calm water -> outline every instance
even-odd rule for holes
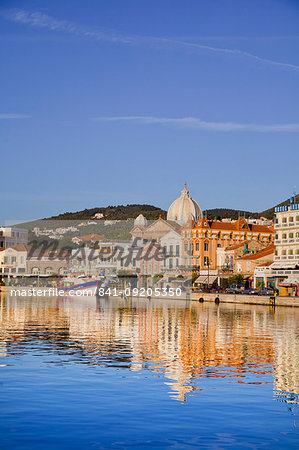
[[[299,431],[296,425],[299,397],[299,350],[298,341],[299,309],[234,305],[193,304],[152,300],[112,301],[75,300],[57,299],[2,299],[0,305],[0,423],[1,449],[80,449],[165,447],[178,448],[205,448],[222,449],[239,447],[250,448],[299,448]]]

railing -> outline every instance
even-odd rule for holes
[[[290,244],[299,243],[299,238],[290,238],[286,239],[275,239],[274,242],[275,245],[284,244]]]
[[[294,228],[299,226],[299,222],[297,221],[295,222],[285,223],[279,224],[275,224],[274,227],[276,229],[281,229],[285,228],[289,229],[290,228]]]

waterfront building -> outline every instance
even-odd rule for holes
[[[26,274],[27,247],[26,245],[22,244],[17,244],[17,245],[3,249],[0,249],[0,277],[3,276],[7,277],[12,276],[22,276]]]
[[[263,276],[266,281],[275,279],[275,285],[280,291],[280,295],[299,295],[299,203],[295,203],[296,198],[291,198],[289,204],[281,206],[275,207],[275,220],[274,225],[276,234],[274,243],[276,247],[274,258],[274,262],[270,267],[266,267],[263,271],[256,271],[256,277]]]
[[[252,278],[252,282],[255,269],[255,267],[262,265],[269,264],[273,263],[274,257],[275,248],[274,244],[270,244],[270,245],[263,249],[254,253],[244,255],[234,260],[234,273],[241,274],[246,278]]]
[[[219,250],[223,248],[228,249],[241,244],[247,244],[255,241],[257,249],[261,243],[264,248],[274,242],[274,229],[270,227],[248,223],[243,217],[239,220],[228,222],[214,220],[200,219],[195,225],[192,230],[193,266],[195,270],[200,271],[200,275],[211,275],[217,277],[219,270]],[[249,244],[253,247],[255,244]]]
[[[20,244],[25,244],[25,246],[28,242],[28,230],[20,228],[12,227],[0,227],[0,248],[5,248]]]
[[[140,238],[140,245],[147,245],[150,240],[159,248],[163,248],[165,259],[159,262],[158,266],[153,260],[151,263],[140,264],[141,274],[145,266],[148,275],[157,268],[162,271],[174,276],[181,274],[189,276],[192,271],[192,227],[203,215],[202,211],[199,205],[190,195],[185,183],[180,196],[170,206],[168,211],[166,220],[161,218],[149,224],[146,219],[141,215],[135,220],[133,229],[131,231],[132,238]],[[153,259],[158,252],[153,252]],[[143,255],[148,253],[142,252]]]
[[[29,276],[41,276],[45,277],[50,276],[55,274],[64,276],[68,274],[70,265],[71,251],[67,249],[53,250],[49,250],[43,251],[39,249],[32,251],[32,249],[28,249],[26,265],[26,274]]]
[[[224,272],[233,272],[234,268],[234,264],[235,260],[244,256],[252,254],[257,252],[265,248],[265,243],[260,242],[255,240],[251,241],[247,241],[234,245],[229,246],[224,248],[220,247],[217,248],[217,267],[219,271]]]
[[[172,272],[171,271],[175,270],[179,271],[181,266],[183,266],[182,251],[182,239],[181,234],[173,230],[171,230],[161,238],[160,242],[163,252],[164,258],[162,271],[163,270]]]

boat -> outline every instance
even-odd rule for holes
[[[63,290],[66,294],[71,292],[82,291],[92,290],[94,291],[94,295],[96,295],[96,290],[101,281],[100,279],[93,279],[77,277],[65,277],[67,278],[63,278],[61,282],[58,286],[59,289]]]

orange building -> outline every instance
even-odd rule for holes
[[[238,220],[230,222],[201,219],[196,223],[192,230],[193,265],[193,267],[201,271],[208,270],[217,274],[217,249],[232,246],[243,243],[246,241],[256,241],[263,244],[265,248],[270,245],[274,240],[274,228],[261,225],[251,224],[242,218]]]
[[[274,261],[275,246],[271,243],[269,246],[255,253],[245,255],[241,257],[234,260],[234,273],[240,273],[244,275],[253,275],[255,267],[259,265],[262,266],[268,265],[273,263]]]

